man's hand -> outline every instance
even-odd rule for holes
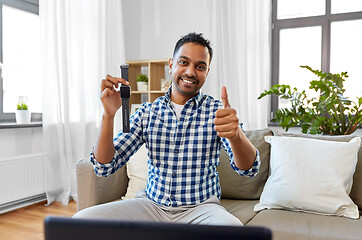
[[[126,80],[121,78],[113,77],[111,75],[107,75],[105,79],[102,80],[101,85],[101,92],[100,99],[101,99],[104,110],[104,114],[107,116],[114,117],[115,114],[117,110],[121,107],[122,103],[122,101],[119,92],[114,88],[117,88],[120,83],[127,85],[130,83]]]
[[[250,169],[253,164],[256,157],[256,152],[255,148],[251,143],[246,137],[239,125],[239,120],[236,114],[236,110],[232,108],[229,103],[227,94],[226,87],[222,87],[221,92],[221,97],[224,107],[223,109],[219,109],[216,113],[214,121],[215,127],[215,132],[216,130],[219,137],[223,137],[229,139],[234,156],[234,161],[237,168],[244,170]]]
[[[107,74],[106,78],[101,81],[101,92],[100,97],[104,110],[104,111],[100,128],[94,149],[94,156],[98,162],[103,163],[109,163],[113,158],[115,151],[113,143],[113,135],[114,117],[117,110],[121,107],[122,103],[120,93],[113,87],[117,88],[120,83],[127,85],[130,85],[125,79],[113,77]]]
[[[222,87],[221,92],[221,97],[224,107],[223,109],[219,109],[216,113],[214,121],[215,126],[214,128],[216,132],[217,130],[217,136],[227,138],[231,141],[238,137],[240,137],[241,128],[239,126],[239,120],[236,114],[236,110],[232,108],[231,107],[228,98],[226,87]]]

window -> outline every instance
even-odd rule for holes
[[[40,65],[40,30],[39,7],[38,0],[3,0],[0,4],[0,25],[1,29],[0,36],[0,62],[1,77],[0,82],[0,122],[15,122],[15,112],[19,97],[25,96],[28,101],[29,109],[32,113],[32,121],[40,121],[42,109],[42,89]]]
[[[357,97],[362,96],[362,61],[361,57],[362,51],[362,0],[273,0],[272,61],[272,84],[287,84],[302,90],[309,92],[309,82],[315,78],[315,75],[304,69],[300,68],[301,65],[308,65],[315,69],[320,69],[325,72],[339,73],[347,71],[349,77],[344,83],[346,90],[345,95],[355,102]],[[273,96],[271,108],[271,119],[276,109],[288,106],[286,102]]]

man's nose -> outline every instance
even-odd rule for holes
[[[196,75],[195,71],[195,67],[191,64],[187,67],[186,72],[186,74],[191,77],[195,76]]]

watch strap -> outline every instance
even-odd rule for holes
[[[129,119],[129,98],[122,98],[122,116],[123,132],[126,133],[130,132]]]

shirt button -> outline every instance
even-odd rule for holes
[[[174,177],[177,175],[174,173],[171,175]]]
[[[174,199],[174,197],[172,196],[170,196],[170,199]]]
[[[175,150],[174,153],[177,154],[178,152],[178,150]]]

